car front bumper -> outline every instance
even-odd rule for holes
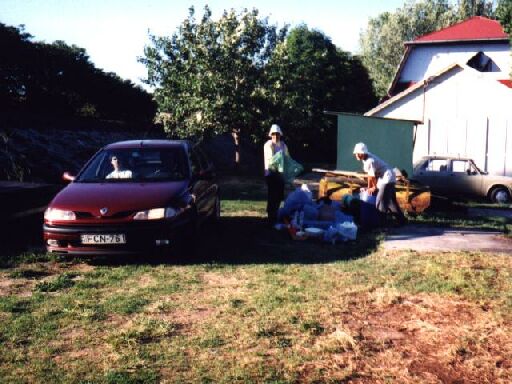
[[[186,235],[186,231],[190,231],[196,224],[190,219],[183,219],[179,220],[159,220],[155,222],[134,222],[119,224],[75,225],[43,225],[43,237],[48,252],[58,253],[95,255],[102,254],[137,254],[156,251],[160,249],[164,250],[172,248]],[[94,235],[105,234],[121,234],[125,236],[126,244],[82,244],[81,236],[86,234]]]

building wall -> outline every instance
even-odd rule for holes
[[[417,160],[422,156],[430,154],[446,154],[472,157],[480,168],[492,174],[512,176],[512,98],[512,90],[498,82],[492,77],[468,67],[461,68],[457,68],[441,76],[397,102],[378,112],[374,116],[398,119],[407,119],[424,121],[415,130],[413,161]]]
[[[512,63],[510,52],[510,45],[505,42],[503,43],[483,44],[485,43],[458,45],[451,45],[447,44],[439,45],[432,44],[426,45],[418,45],[413,47],[400,76],[400,81],[410,81],[417,82],[438,73],[453,63],[467,64],[465,63],[478,52],[482,52],[492,59],[499,68],[499,72],[493,74],[501,79],[508,78],[509,71]]]

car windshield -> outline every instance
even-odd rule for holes
[[[186,154],[183,148],[179,147],[166,148],[128,148],[105,150],[98,153],[80,174],[76,181],[85,183],[104,182],[147,182],[178,181],[186,179],[189,172],[189,168]]]

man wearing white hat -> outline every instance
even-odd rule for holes
[[[367,146],[363,143],[357,143],[354,148],[353,152],[358,161],[363,161],[363,169],[368,175],[367,192],[371,195],[377,193],[376,200],[376,207],[381,213],[385,215],[390,211],[397,219],[399,224],[402,225],[407,221],[398,204],[396,198],[396,188],[395,190],[396,178],[395,173],[389,165],[377,156],[368,151]]]
[[[273,124],[268,134],[269,138],[264,145],[264,159],[265,177],[268,189],[267,204],[267,211],[269,224],[274,225],[277,220],[277,213],[280,205],[284,198],[284,178],[282,172],[274,170],[270,170],[269,167],[273,156],[282,150],[283,154],[289,155],[288,149],[285,143],[281,139],[283,135],[281,128],[277,124]]]

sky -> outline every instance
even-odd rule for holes
[[[245,8],[250,9],[257,8],[261,17],[268,17],[270,23],[281,27],[287,24],[293,26],[304,23],[311,29],[319,30],[329,37],[335,45],[345,51],[357,53],[360,32],[365,29],[369,18],[374,17],[385,11],[393,12],[404,4],[406,0],[318,0],[314,1],[290,0],[240,0],[236,1],[216,0],[205,1],[183,0],[0,0],[0,22],[10,26],[25,25],[25,31],[32,35],[34,41],[43,41],[50,43],[56,40],[62,40],[69,44],[84,48],[95,66],[107,72],[114,72],[122,78],[131,80],[136,84],[141,84],[147,73],[143,64],[138,63],[137,58],[143,55],[144,46],[149,44],[149,34],[160,36],[171,36],[188,14],[189,7],[193,5],[196,11],[196,18],[202,17],[204,5],[209,5],[215,19],[226,9],[234,9],[238,12]]]

